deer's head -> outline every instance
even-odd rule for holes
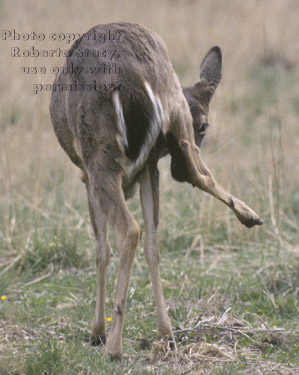
[[[222,55],[219,47],[215,46],[208,51],[201,64],[200,69],[199,80],[193,85],[189,87],[183,87],[183,91],[189,105],[193,120],[193,126],[196,145],[200,147],[208,126],[208,118],[209,104],[214,93],[221,79],[222,71]]]

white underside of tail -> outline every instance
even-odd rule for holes
[[[128,179],[135,176],[142,168],[147,160],[150,152],[155,145],[160,131],[162,131],[164,122],[164,113],[161,101],[159,97],[153,93],[153,91],[149,83],[145,81],[144,83],[145,89],[152,103],[153,107],[153,116],[150,122],[150,127],[146,137],[144,143],[141,148],[140,153],[136,161],[129,164],[128,169],[126,173]]]
[[[160,98],[154,93],[149,83],[145,81],[144,84],[145,89],[151,101],[153,109],[153,115],[150,121],[150,127],[147,134],[144,142],[141,148],[138,158],[133,162],[129,160],[125,169],[124,176],[128,181],[133,177],[141,170],[145,163],[148,158],[150,152],[154,146],[156,142],[158,136],[160,132],[163,128],[165,116]],[[113,96],[113,99],[115,107],[115,111],[117,115],[117,125],[118,129],[117,140],[120,147],[123,152],[125,152],[125,148],[128,147],[127,129],[124,117],[122,104],[120,98],[119,93],[116,91]]]
[[[116,90],[113,96],[113,99],[117,116],[117,123],[119,134],[117,134],[117,140],[119,145],[123,152],[125,147],[128,147],[128,143],[127,136],[126,126],[124,118],[122,105],[120,99],[119,94]]]

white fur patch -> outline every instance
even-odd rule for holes
[[[126,126],[123,113],[122,105],[120,101],[119,93],[116,91],[113,97],[114,105],[115,103],[115,108],[118,119],[117,123],[120,134],[123,139],[123,142],[126,147],[128,147],[128,143],[127,136]]]
[[[156,95],[154,94],[150,85],[148,82],[145,82],[145,87],[148,94],[152,102],[154,111],[153,116],[150,122],[150,128],[147,136],[146,143],[148,143],[151,148],[153,147],[159,134],[163,127],[164,117],[164,113],[160,98]]]
[[[145,87],[150,98],[153,104],[155,113],[155,120],[160,124],[164,123],[163,122],[163,110],[160,98],[154,94],[151,87],[148,82],[145,82]]]
[[[83,158],[81,150],[79,144],[76,139],[75,137],[73,141],[73,146],[78,157],[82,160],[83,160]]]
[[[129,167],[128,172],[127,170],[128,178],[136,173],[142,168],[148,157],[150,152],[154,146],[156,142],[158,136],[160,132],[163,128],[164,117],[164,113],[161,101],[159,97],[155,95],[149,83],[145,81],[144,84],[147,93],[152,103],[153,107],[153,116],[150,120],[150,127],[146,136],[144,144],[143,144],[139,155],[135,163]]]

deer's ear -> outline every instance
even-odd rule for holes
[[[204,82],[206,87],[208,87],[214,93],[221,79],[222,73],[222,57],[221,50],[218,46],[214,46],[208,51],[201,64],[200,69],[200,73],[199,75],[200,81]]]

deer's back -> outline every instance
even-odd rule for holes
[[[178,98],[176,94],[181,91],[178,80],[172,68],[164,43],[158,35],[140,25],[127,23],[114,23],[105,25],[99,25],[91,29],[73,44],[64,64],[67,74],[61,73],[57,75],[55,83],[74,87],[74,90],[52,91],[51,108],[51,114],[56,134],[62,146],[74,162],[75,157],[70,155],[75,151],[70,146],[74,138],[83,140],[82,144],[86,144],[85,157],[87,161],[91,157],[90,153],[101,144],[110,143],[110,149],[114,149],[112,157],[116,160],[127,159],[130,171],[138,171],[145,162],[150,150],[154,147],[160,133],[164,131],[172,112],[176,111],[181,105],[185,105],[183,95]],[[102,35],[102,39],[92,37]],[[120,123],[123,115],[124,125]]]

